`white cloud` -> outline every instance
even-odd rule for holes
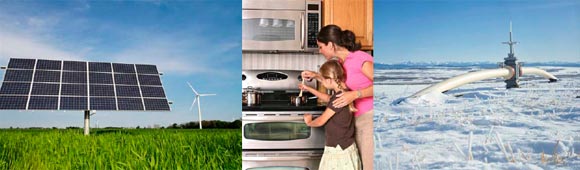
[[[16,32],[9,32],[0,30],[0,59],[17,58],[34,58],[53,59],[76,60],[82,59],[76,54],[68,51],[62,50],[52,45],[55,43],[41,40],[37,38],[32,37],[23,35]]]
[[[207,73],[219,76],[228,76],[229,73],[222,69],[211,68],[211,62],[224,61],[224,58],[215,58],[221,54],[239,46],[239,44],[233,43],[227,43],[212,45],[220,49],[205,49],[201,46],[191,52],[192,50],[191,44],[205,44],[203,43],[186,41],[176,38],[180,36],[173,36],[163,37],[151,35],[140,35],[143,37],[156,37],[144,39],[120,52],[112,55],[114,62],[153,64],[157,65],[160,71],[168,73],[185,75],[196,74],[202,74]]]
[[[576,6],[580,5],[580,2],[576,1],[547,1],[547,3],[529,3],[529,6],[528,4],[520,6],[519,8],[523,10],[533,10],[552,9],[563,8]]]
[[[27,29],[32,30],[43,30],[54,27],[54,26],[59,24],[60,20],[60,18],[55,16],[44,16],[40,17],[31,17],[27,18],[26,22],[27,24]]]
[[[81,1],[77,1],[77,6],[73,8],[76,11],[80,12],[87,11],[91,9],[91,6],[88,1],[82,0]]]

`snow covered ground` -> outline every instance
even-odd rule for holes
[[[375,169],[494,169],[580,169],[580,64],[560,66],[556,64],[534,65],[555,75],[560,81],[549,84],[547,79],[531,75],[525,75],[520,82],[521,88],[507,90],[502,79],[490,79],[466,85],[442,94],[429,94],[421,98],[411,99],[404,98],[434,83],[464,73],[493,67],[488,65],[480,66],[476,63],[459,65],[415,65],[391,66],[387,65],[375,66]],[[468,161],[470,134],[472,134],[471,146],[472,160]]]

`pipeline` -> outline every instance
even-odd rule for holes
[[[426,88],[421,90],[410,96],[412,98],[416,98],[431,92],[436,91],[441,93],[458,87],[469,83],[492,78],[500,78],[508,79],[514,76],[515,72],[513,68],[509,67],[505,67],[503,68],[493,69],[477,71],[463,74],[450,78],[446,80],[430,86]],[[542,76],[549,79],[551,83],[557,81],[557,78],[551,74],[543,70],[536,68],[522,68],[522,75],[527,74],[533,74]]]

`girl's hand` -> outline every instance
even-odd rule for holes
[[[309,125],[312,121],[312,115],[310,114],[304,114],[304,120],[307,125]]]
[[[303,84],[300,84],[298,85],[299,89],[304,90],[310,92],[310,91],[312,88],[308,86]]]
[[[338,95],[336,95],[337,99],[333,102],[333,106],[336,108],[341,108],[346,106],[351,103],[355,100],[356,100],[358,95],[357,96],[357,91],[346,91],[348,92],[344,92]]]
[[[316,77],[317,75],[318,74],[312,71],[311,71],[306,70],[302,72],[301,73],[302,78],[310,81],[311,79]]]

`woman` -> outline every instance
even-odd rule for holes
[[[341,108],[353,102],[355,107],[358,111],[354,113],[356,131],[355,139],[360,152],[363,168],[365,170],[373,170],[373,164],[374,147],[373,136],[373,58],[368,54],[360,50],[361,45],[355,41],[355,37],[354,33],[348,30],[343,30],[339,27],[335,25],[327,25],[320,30],[317,37],[317,43],[319,47],[319,52],[328,60],[335,59],[339,60],[346,72],[346,85],[350,91],[337,95],[338,98],[332,103],[334,107]],[[299,85],[301,89],[309,91],[323,101],[328,102],[330,98],[330,95],[318,91],[311,87]],[[312,71],[302,71],[302,78],[309,79],[315,78],[319,81],[323,80],[321,76],[317,73]]]

